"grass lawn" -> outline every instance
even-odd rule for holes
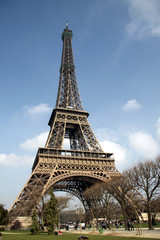
[[[141,224],[142,228],[148,228],[148,224],[149,223],[145,222]],[[160,222],[157,222],[156,225],[153,225],[153,229],[154,228],[157,229],[155,228],[160,228]]]
[[[81,234],[71,234],[65,233],[62,235],[53,235],[43,234],[45,233],[38,235],[32,235],[29,233],[25,233],[19,233],[15,234],[9,233],[11,234],[3,234],[2,240],[77,240],[80,235]],[[126,237],[117,237],[111,236],[93,235],[86,235],[88,236],[90,240],[128,240],[142,240],[142,238]],[[151,238],[143,238],[143,240],[154,240]]]

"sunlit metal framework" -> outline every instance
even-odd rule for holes
[[[104,182],[108,180],[113,176],[119,175],[119,173],[115,167],[115,161],[113,157],[113,153],[104,153],[93,132],[88,121],[89,114],[83,108],[79,92],[76,78],[72,47],[72,31],[66,26],[62,35],[63,47],[60,71],[60,77],[57,97],[56,106],[52,113],[49,121],[50,131],[46,144],[44,148],[39,148],[32,168],[32,174],[12,206],[10,210],[10,217],[13,218],[21,216],[31,216],[33,209],[40,201],[43,196],[50,187],[53,187],[53,191],[64,191],[72,193],[79,198],[82,202],[87,212],[89,206],[83,194],[87,188],[98,182]],[[70,146],[70,150],[63,150],[64,138],[69,139]]]

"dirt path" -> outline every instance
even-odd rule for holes
[[[99,235],[116,236],[133,237],[145,238],[160,239],[160,229],[150,230],[146,229],[142,229],[142,233],[138,235],[136,230],[132,231],[127,231],[123,229],[115,229],[113,230],[104,230],[102,234]],[[100,233],[96,230],[85,230],[81,231],[77,230],[69,230],[70,233],[78,233],[84,235],[82,234],[87,235],[87,234],[90,235],[97,235]]]

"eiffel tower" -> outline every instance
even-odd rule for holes
[[[12,206],[9,213],[11,221],[18,219],[25,225],[32,214],[33,208],[38,205],[43,196],[50,187],[53,187],[53,191],[63,191],[71,193],[78,198],[83,204],[86,211],[89,209],[89,205],[86,200],[83,194],[86,189],[98,182],[105,182],[113,176],[120,174],[115,167],[115,161],[113,157],[113,153],[105,153],[102,149],[93,132],[88,121],[89,113],[83,109],[77,83],[73,56],[72,43],[72,31],[68,29],[68,23],[62,34],[63,47],[60,71],[60,77],[56,105],[51,115],[48,125],[50,126],[50,130],[46,144],[44,148],[39,148],[32,168],[32,174]],[[70,144],[70,149],[63,150],[64,139],[67,139]]]

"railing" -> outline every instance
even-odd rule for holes
[[[105,159],[109,161],[114,161],[114,158],[113,153],[97,152],[84,151],[74,150],[64,150],[48,148],[39,148],[34,162],[33,165],[32,170],[32,172],[38,163],[38,157],[39,155],[52,156],[67,156],[76,157],[89,158]]]
[[[113,153],[98,152],[88,151],[71,150],[64,150],[48,148],[40,148],[39,147],[38,154],[49,155],[67,156],[83,157],[96,158],[100,158],[107,159],[105,158],[109,159],[107,158],[113,159]]]

